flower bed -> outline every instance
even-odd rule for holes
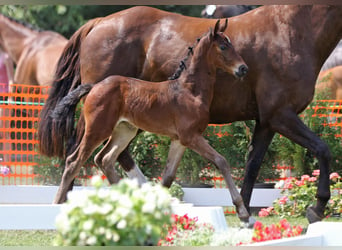
[[[315,170],[312,174],[312,176],[304,175],[299,179],[292,177],[288,178],[284,181],[279,184],[279,186],[282,190],[282,197],[274,201],[273,206],[265,209],[263,209],[259,212],[259,216],[263,217],[268,216],[274,215],[278,215],[282,217],[290,216],[297,217],[301,216],[305,216],[307,207],[314,205],[316,200],[315,196],[317,191],[318,179],[319,174],[320,174],[319,170]],[[336,173],[331,173],[330,175],[331,185],[330,183],[331,197],[327,206],[327,210],[326,215],[328,216],[339,215],[342,211],[342,186],[341,177]]]
[[[127,246],[142,245],[183,246],[232,246],[299,235],[302,231],[300,227],[292,227],[286,220],[282,220],[278,223],[267,227],[258,222],[255,225],[254,229],[229,228],[228,230],[215,231],[213,225],[206,223],[198,223],[197,218],[190,218],[187,214],[179,215],[171,213],[171,197],[167,190],[156,184],[147,183],[139,187],[137,181],[125,179],[110,188],[102,188],[103,182],[100,177],[91,180],[96,189],[68,193],[68,202],[62,206],[61,211],[56,220],[57,234],[56,245],[98,245],[102,246],[115,245]]]

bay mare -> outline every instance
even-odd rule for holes
[[[328,146],[302,122],[298,116],[313,99],[316,79],[322,65],[342,36],[342,5],[331,6],[315,5],[287,5],[275,6],[267,5],[229,19],[230,27],[226,33],[231,39],[237,51],[249,66],[249,75],[236,85],[234,78],[221,71],[217,71],[216,83],[213,100],[210,111],[210,123],[226,123],[245,120],[255,120],[256,124],[250,146],[241,193],[245,204],[248,210],[254,184],[267,148],[276,132],[311,151],[318,159],[320,171],[316,205],[307,209],[307,217],[311,223],[324,218],[324,210],[330,197],[329,182],[329,162],[331,157]],[[185,54],[187,46],[214,24],[217,20],[188,17],[147,7],[138,6],[105,17],[92,20],[85,24],[71,37],[59,62],[53,88],[41,115],[38,134],[41,154],[64,157],[65,144],[73,144],[72,138],[61,133],[55,134],[51,131],[52,121],[50,114],[60,100],[69,92],[82,83],[99,82],[109,75],[118,74],[153,81],[163,81],[172,74]],[[132,171],[137,168],[126,149],[117,159],[127,172]],[[79,135],[83,135],[84,122],[81,116],[77,129]]]
[[[16,69],[14,77],[14,83],[34,85],[47,86],[52,83],[58,60],[64,48],[67,43],[67,39],[58,33],[50,31],[40,31],[18,21],[0,14],[0,48],[5,51],[16,65]]]
[[[55,203],[61,203],[65,201],[67,192],[72,182],[79,172],[83,164],[104,141],[108,140],[104,147],[95,157],[95,162],[103,171],[111,184],[118,182],[120,178],[113,167],[119,154],[124,150],[140,129],[171,137],[171,143],[165,173],[170,173],[172,180],[175,176],[176,170],[184,152],[187,147],[195,151],[215,164],[224,177],[241,221],[249,222],[249,214],[231,176],[230,168],[225,158],[215,151],[207,142],[202,135],[209,122],[209,111],[213,96],[217,68],[236,77],[243,77],[247,72],[247,67],[242,59],[235,51],[229,39],[222,32],[227,28],[227,22],[221,28],[217,21],[214,32],[211,28],[193,49],[193,55],[187,69],[177,79],[160,82],[150,82],[128,77],[115,75],[107,77],[99,83],[81,85],[65,97],[57,106],[53,114],[53,123],[58,131],[63,130],[73,130],[73,123],[66,127],[66,117],[68,113],[74,114],[77,104],[83,96],[87,94],[83,108],[86,128],[81,141],[76,143],[75,150],[67,156],[65,168],[60,186],[55,199]]]

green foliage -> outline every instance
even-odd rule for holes
[[[167,156],[167,152],[169,141],[167,138],[159,136],[155,134],[147,132],[141,132],[133,141],[129,147],[129,151],[132,155],[133,158],[144,174],[147,178],[152,179],[161,175],[163,168],[160,161],[166,161]]]
[[[326,109],[327,105],[332,105],[328,102],[322,102],[317,100],[325,100],[327,96],[327,92],[323,92],[316,95],[315,99],[301,115],[301,117],[304,123],[329,146],[333,160],[330,164],[331,170],[340,174],[342,174],[342,170],[340,167],[340,163],[342,160],[342,155],[341,138],[335,136],[338,128],[326,124],[330,122],[328,116],[331,109]],[[319,168],[317,158],[309,151],[284,137],[276,135],[272,143],[271,147],[274,148],[278,155],[278,162],[285,165],[293,166],[298,175],[309,174],[315,169]],[[322,108],[315,111],[317,105]]]
[[[178,183],[175,182],[174,181],[169,189],[169,191],[172,197],[174,197],[180,200],[182,200],[184,195],[184,192],[182,188]]]

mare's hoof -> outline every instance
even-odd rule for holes
[[[256,219],[254,217],[250,216],[247,221],[242,221],[241,223],[241,227],[244,228],[251,228],[249,229],[253,228],[256,221]]]
[[[323,219],[323,216],[321,216],[315,211],[313,207],[308,207],[306,212],[306,216],[310,224],[320,221]]]

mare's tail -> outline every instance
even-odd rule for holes
[[[79,51],[83,40],[101,18],[97,18],[89,21],[78,30],[74,34],[70,39],[65,48],[58,62],[56,72],[48,98],[41,112],[38,127],[38,137],[40,153],[50,157],[55,156],[63,158],[65,157],[65,144],[70,138],[71,134],[65,131],[71,131],[71,128],[66,128],[66,130],[59,130],[60,126],[54,125],[55,120],[50,116],[55,107],[62,99],[65,96],[72,90],[81,84]],[[64,118],[67,122],[68,126],[71,126],[71,122],[68,120],[74,120],[73,114],[65,114]],[[74,129],[74,125],[72,124],[72,129]]]

